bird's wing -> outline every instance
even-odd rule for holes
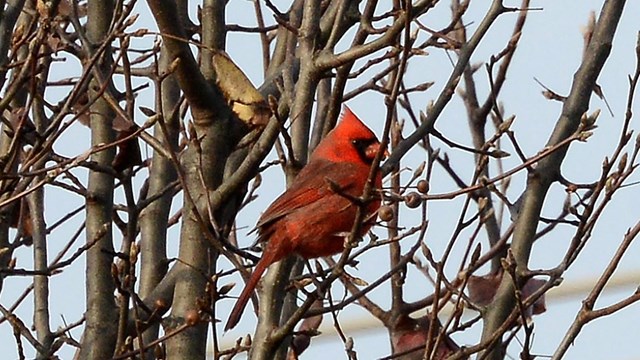
[[[327,161],[317,161],[304,167],[289,188],[267,208],[259,220],[256,226],[258,229],[262,228],[296,210],[314,203],[320,199],[330,196],[343,196],[331,189],[330,181],[335,184],[340,186],[340,191],[356,196],[362,195],[360,194],[351,194],[359,180],[356,175],[354,165],[350,163],[339,163]]]

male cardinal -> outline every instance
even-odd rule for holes
[[[361,196],[375,156],[380,149],[380,144],[374,133],[355,116],[347,107],[346,107],[341,121],[318,145],[310,157],[307,165],[303,168],[287,190],[270,205],[260,218],[256,226],[259,242],[266,242],[264,252],[236,303],[225,327],[225,331],[235,327],[253,291],[267,267],[291,254],[297,254],[306,259],[332,255],[342,252],[345,234],[350,232],[354,223],[358,206],[353,200]],[[375,214],[380,206],[380,197],[376,196],[366,205],[365,209],[369,216],[361,228],[360,236],[364,235],[375,221]],[[381,188],[381,174],[378,172],[373,182],[375,188]]]

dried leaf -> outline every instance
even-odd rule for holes
[[[126,169],[131,168],[134,166],[142,164],[142,160],[137,136],[135,136],[128,138],[138,130],[138,126],[132,126],[128,129],[118,133],[117,140],[128,139],[117,144],[118,151],[112,163],[112,167],[119,173]]]
[[[498,288],[502,280],[503,272],[499,272],[482,276],[470,276],[467,286],[469,294],[469,298],[478,306],[485,306],[490,304],[493,300],[496,294]],[[521,292],[522,299],[525,300],[542,286],[546,283],[544,280],[531,278],[524,285]],[[528,318],[534,315],[542,313],[546,311],[545,297],[542,295],[527,309],[525,314]]]
[[[31,245],[31,238],[33,235],[33,221],[31,217],[30,209],[28,204],[25,200],[21,200],[17,205],[13,207],[10,219],[9,226],[13,228],[20,229],[20,232],[26,245]]]
[[[71,106],[71,108],[77,116],[78,121],[85,126],[90,128],[90,112],[87,106],[89,103],[89,96],[87,91],[80,93]],[[118,115],[113,118],[112,124],[112,128],[117,132],[121,131],[125,131],[135,125],[135,124],[128,120]]]
[[[527,281],[524,286],[522,290],[522,296],[525,300],[527,298],[539,289],[545,284],[545,280],[536,279],[532,278]],[[537,315],[546,312],[546,305],[545,296],[544,294],[535,301],[531,307],[527,309],[527,316]]]
[[[502,278],[502,272],[495,274],[490,274],[483,276],[478,276],[472,275],[469,279],[467,286],[470,298],[472,302],[479,306],[485,306],[492,302]]]
[[[271,111],[263,96],[256,89],[244,73],[231,59],[225,52],[219,51],[215,51],[212,57],[212,63],[217,76],[216,83],[222,92],[229,105],[240,120],[251,126],[265,126],[271,115]]]
[[[423,359],[428,336],[431,325],[431,316],[428,314],[417,319],[412,318],[407,315],[401,315],[392,330],[392,336],[393,358],[407,360],[419,360]],[[445,333],[441,335],[442,327],[440,323],[436,318],[435,330],[430,332],[433,337],[431,343],[438,347],[435,350],[434,357],[429,357],[429,359],[441,360],[447,358],[454,353],[459,350],[459,346]]]
[[[297,358],[301,354],[310,346],[311,338],[320,334],[317,330],[322,323],[323,315],[317,315],[315,316],[304,319],[297,330],[291,344],[293,358]],[[322,308],[322,300],[316,300],[310,309],[317,309]]]
[[[64,43],[61,41],[60,37],[56,34],[52,34],[47,37],[47,43],[51,49],[53,53],[57,54],[58,52],[59,51],[64,49],[65,47]]]

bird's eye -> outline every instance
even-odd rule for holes
[[[353,145],[362,161],[368,164],[372,163],[373,158],[367,154],[367,150],[370,145],[377,141],[374,137],[373,139],[355,139],[351,141],[352,145]]]
[[[369,142],[365,140],[361,139],[355,139],[351,141],[354,147],[359,151],[364,150],[369,144]]]

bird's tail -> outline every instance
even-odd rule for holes
[[[239,321],[244,310],[257,284],[268,266],[271,263],[265,253],[262,258],[258,262],[253,272],[236,302],[233,308],[225,326],[225,331],[229,330],[235,327]]]

